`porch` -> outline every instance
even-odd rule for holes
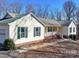
[[[49,36],[54,35],[60,33],[61,29],[61,27],[55,26],[52,27],[50,26],[46,27],[45,28],[45,32],[44,36]]]
[[[61,39],[62,38],[62,34],[60,33],[61,27],[58,27],[54,26],[52,27],[45,27],[45,34],[44,35],[45,39]]]

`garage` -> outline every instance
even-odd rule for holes
[[[0,43],[3,43],[6,37],[6,33],[5,29],[0,29]]]

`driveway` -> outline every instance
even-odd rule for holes
[[[0,51],[0,58],[12,58],[8,55],[8,51]]]
[[[3,46],[4,45],[0,44],[0,58],[11,58],[8,54],[9,51],[5,51],[3,48]]]

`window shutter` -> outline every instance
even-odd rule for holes
[[[17,38],[20,39],[20,27],[18,27],[17,30]]]
[[[35,26],[33,30],[34,30],[34,38],[35,36]]]
[[[28,28],[26,26],[26,30],[25,28],[26,32],[25,34],[27,39],[28,35]]]
[[[39,27],[39,37],[41,34],[41,27]]]

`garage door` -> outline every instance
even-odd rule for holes
[[[0,43],[3,43],[5,39],[6,35],[5,32],[6,34],[5,29],[0,29]]]

